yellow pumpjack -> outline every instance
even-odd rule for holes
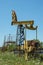
[[[25,25],[25,29],[36,30],[37,30],[37,26],[35,27],[33,26],[34,22],[33,20],[27,21],[17,21],[17,17],[15,11],[12,11],[12,20],[11,25]],[[26,44],[26,38],[25,41],[25,60],[28,60],[28,55],[27,57],[28,53],[29,52],[30,52],[32,48],[31,45],[28,50],[28,46]],[[29,25],[29,26],[28,27],[28,25]]]

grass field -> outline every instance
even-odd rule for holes
[[[31,59],[28,60],[30,61],[26,61],[23,56],[21,57],[20,57],[12,52],[3,52],[5,53],[1,52],[0,53],[0,65],[43,65],[43,62],[39,62],[41,61],[37,59],[34,60],[34,59],[29,60]]]

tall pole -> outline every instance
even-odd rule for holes
[[[25,29],[25,50],[26,48],[26,27]]]
[[[6,37],[6,36],[4,36],[4,45],[5,47]]]
[[[37,27],[36,29],[36,41],[37,39]]]
[[[27,44],[26,37],[26,27],[25,29],[25,60],[28,60],[28,56],[27,49],[27,45],[26,42]]]

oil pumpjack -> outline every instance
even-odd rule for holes
[[[26,46],[26,39],[25,35],[27,35],[25,33],[27,32],[23,31],[27,29],[32,30],[36,30],[36,40],[37,38],[37,25],[36,27],[32,26],[34,25],[34,20],[26,21],[17,21],[17,17],[15,12],[16,11],[12,10],[12,20],[11,25],[18,25],[17,30],[16,40],[16,44],[19,45],[19,52],[20,50],[20,46],[24,44],[24,40],[25,40],[25,44]],[[28,50],[25,50],[25,57],[27,60],[27,54],[26,51]],[[28,27],[28,25],[29,25],[29,26]],[[25,48],[26,48],[27,47],[25,47]],[[19,54],[20,56],[20,53]]]

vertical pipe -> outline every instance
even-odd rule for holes
[[[24,39],[25,43],[24,41],[25,47],[26,50],[26,26],[25,28],[25,32],[24,37],[25,35],[25,41]]]
[[[2,46],[5,46],[6,38],[6,36],[4,36],[4,45]]]
[[[37,27],[36,29],[36,41],[37,39]]]
[[[26,27],[25,30],[25,60],[28,60],[28,55],[27,57],[28,53],[27,50],[26,39]]]

